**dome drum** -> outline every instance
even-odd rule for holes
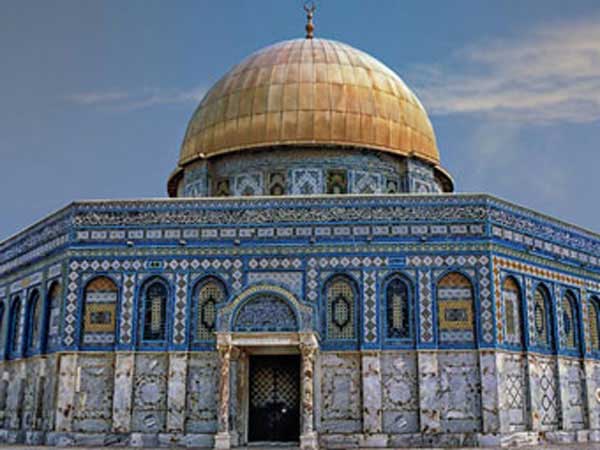
[[[392,153],[349,147],[282,146],[266,149],[256,149],[221,155],[188,164],[184,170],[173,176],[169,192],[174,197],[285,195],[357,194],[407,193],[412,192],[427,193],[446,192],[452,188],[451,180],[431,166],[419,159],[400,156]]]

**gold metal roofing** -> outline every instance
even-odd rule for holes
[[[439,165],[439,156],[433,129],[425,110],[415,95],[395,73],[379,61],[365,53],[342,43],[320,39],[298,39],[278,43],[258,51],[236,66],[217,82],[204,97],[191,119],[182,145],[179,164],[183,165],[193,160],[245,149],[269,146],[296,144],[313,145],[342,145],[383,150],[402,155],[413,155]]]

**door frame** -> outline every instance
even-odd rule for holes
[[[300,411],[299,415],[300,425],[300,441],[317,442],[317,436],[314,431],[307,435],[304,431],[307,420],[304,416],[303,405],[308,400],[311,405],[315,403],[314,393],[310,399],[303,399],[303,395],[305,391],[302,384],[307,382],[303,377],[305,360],[303,356],[303,349],[310,348],[318,350],[318,335],[313,332],[217,332],[217,347],[231,347],[236,349],[236,357],[232,369],[229,373],[229,384],[233,392],[229,401],[229,409],[237,413],[231,419],[229,435],[231,443],[236,446],[248,445],[249,409],[250,355],[299,355],[300,361],[300,400]],[[314,422],[310,428],[314,430]],[[311,389],[311,393],[315,391]]]

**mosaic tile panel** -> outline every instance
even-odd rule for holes
[[[77,264],[73,262],[70,266],[70,271],[68,277],[67,293],[66,297],[65,312],[65,323],[63,329],[63,344],[68,347],[75,344],[75,337],[77,321],[77,311],[78,307],[77,305],[79,285],[79,280],[80,276],[77,270]]]
[[[378,338],[377,329],[377,304],[376,273],[373,271],[363,271],[363,306],[364,328],[364,333],[365,341],[369,343],[377,342]]]
[[[123,280],[122,298],[120,316],[120,343],[126,345],[132,343],[133,319],[133,311],[135,280],[135,274],[125,274]]]
[[[434,339],[433,324],[433,306],[431,280],[431,270],[418,270],[419,290],[419,299],[420,329],[420,341],[424,343],[433,343]]]
[[[175,276],[175,303],[173,329],[173,343],[177,345],[183,344],[185,341],[187,333],[186,329],[187,305],[188,275],[186,274],[177,273]]]
[[[280,272],[249,272],[247,275],[248,284],[256,284],[261,283],[278,284],[288,289],[300,298],[303,296],[303,282],[304,276],[303,272],[282,271]]]
[[[291,193],[294,195],[303,195],[320,194],[324,192],[323,177],[322,170],[316,168],[314,169],[298,169],[292,170],[292,180]]]

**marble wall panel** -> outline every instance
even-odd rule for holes
[[[482,430],[481,403],[481,388],[478,356],[477,352],[448,352],[438,354],[440,417],[442,431],[449,432],[476,432]]]
[[[499,377],[500,381],[500,385],[499,392],[503,431],[507,431],[514,432],[527,430],[529,422],[528,409],[528,393],[527,370],[527,362],[525,357],[520,354],[507,353],[500,355]]]
[[[529,380],[531,393],[532,417],[532,425],[534,430],[549,431],[558,429],[561,423],[560,408],[560,395],[557,375],[557,366],[555,357],[549,356],[550,357],[529,354],[528,359]]]
[[[324,352],[320,355],[319,362],[321,366],[321,422],[320,431],[325,432],[343,433],[360,432],[362,427],[361,398],[361,379],[360,354]]]
[[[143,353],[135,356],[135,371],[133,387],[133,398],[131,428],[132,431],[151,433],[163,432],[166,428],[167,396],[168,353]]]
[[[112,354],[83,354],[78,359],[77,377],[75,399],[75,408],[72,427],[73,431],[80,432],[109,432],[112,428],[113,398],[114,386],[114,363]]]
[[[562,428],[566,430],[578,430],[586,428],[587,416],[585,401],[585,377],[583,365],[579,360],[560,358],[558,361],[560,390],[561,394],[562,422]]]
[[[5,365],[5,378],[8,383],[6,397],[5,422],[5,428],[12,430],[16,430],[21,429],[22,425],[23,407],[23,403],[26,380],[26,361],[14,361]]]
[[[383,352],[381,366],[382,376],[383,422],[383,433],[414,433],[419,431],[419,405],[417,359],[415,352]]]
[[[600,429],[600,361],[587,360],[585,363],[585,368],[587,401],[588,423],[589,428],[597,430]]]
[[[218,357],[216,352],[191,353],[188,361],[187,382],[186,417],[185,429],[189,433],[213,433],[217,431],[217,411],[218,407],[217,400],[219,370],[218,369]]]

